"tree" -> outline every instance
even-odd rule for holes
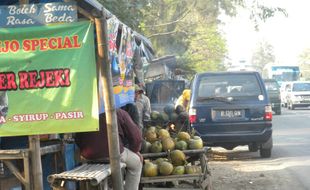
[[[310,80],[310,48],[308,48],[303,51],[299,57],[299,64],[302,75],[302,77],[306,79],[306,80]]]
[[[250,7],[252,11],[252,20],[258,24],[258,20],[264,20],[269,17],[274,16],[274,12],[282,11],[282,9],[265,7],[258,3],[258,0],[249,0],[251,1],[242,0],[167,0],[100,0],[104,6],[119,18],[122,22],[151,39],[155,51],[158,57],[166,55],[173,54],[178,57],[178,66],[192,73],[211,70],[215,71],[223,69],[223,63],[227,53],[226,46],[226,42],[222,35],[218,30],[219,22],[220,24],[219,15],[224,13],[230,16],[234,16],[238,6]],[[244,2],[250,2],[248,5]]]
[[[196,35],[189,37],[190,43],[189,41],[188,49],[182,57],[187,60],[188,63],[191,63],[193,70],[197,72],[210,71],[219,71],[225,69],[223,64],[226,52],[227,52],[226,45],[225,41],[222,36],[218,33],[216,25],[211,26],[206,28],[202,25],[195,28]]]
[[[270,63],[274,63],[275,61],[274,48],[272,45],[265,41],[261,41],[258,45],[252,56],[252,65],[262,68],[267,64]]]
[[[248,1],[244,0],[244,2],[248,2],[247,8],[248,7],[249,7],[251,11],[250,18],[253,21],[255,29],[258,30],[259,30],[259,26],[261,22],[264,22],[271,17],[274,17],[276,13],[281,13],[285,15],[286,16],[288,16],[288,14],[285,9],[284,9],[280,7],[269,7],[262,4],[262,1],[258,0],[254,0]]]
[[[117,16],[119,20],[131,28],[137,31],[139,30],[139,26],[142,21],[143,23],[143,10],[148,9],[149,7],[149,3],[156,0],[98,0],[101,4],[113,14]]]

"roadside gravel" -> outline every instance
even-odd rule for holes
[[[239,147],[231,151],[226,150],[221,148],[212,148],[212,150],[208,157],[209,157],[209,169],[211,170],[213,190],[288,190],[295,189],[293,190],[303,189],[298,181],[296,177],[292,176],[289,171],[283,160],[278,158],[276,159],[271,158],[267,159],[263,159],[259,157],[259,152],[249,152],[246,146],[244,147]]]

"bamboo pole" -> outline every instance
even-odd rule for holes
[[[108,137],[109,153],[112,179],[112,185],[114,190],[123,190],[123,179],[121,171],[120,160],[119,137],[114,98],[113,94],[112,81],[111,67],[108,55],[107,29],[106,16],[103,10],[101,17],[95,18],[96,30],[97,34],[98,54],[98,60],[97,65],[99,72],[99,78],[103,85],[103,89],[98,89],[103,91],[104,99],[104,104],[105,108],[106,118]]]
[[[40,139],[38,135],[34,135],[36,136],[30,136],[28,137],[29,141],[29,148],[31,156],[31,162],[32,174],[31,180],[33,183],[34,184],[30,183],[30,185],[33,185],[34,189],[35,190],[43,190],[43,176],[41,160],[40,147]],[[19,3],[22,4],[28,4],[29,2],[29,0],[19,0]]]
[[[31,160],[32,176],[31,180],[33,183],[34,190],[43,190],[43,176],[41,160],[40,147],[40,137],[37,135],[32,135],[34,136],[29,136],[29,148],[31,156]]]
[[[34,136],[30,136],[28,137],[29,141],[29,148],[31,156],[31,163],[32,173],[33,175],[29,178],[31,179],[30,186],[33,186],[34,190],[43,190],[43,176],[41,160],[40,147],[40,139],[38,135]],[[19,3],[22,4],[28,4],[29,2],[29,0],[19,0]],[[33,181],[33,185],[32,183]]]
[[[29,2],[29,0],[19,0],[19,3],[22,4],[28,4]]]
[[[26,177],[24,177],[26,181],[26,184],[23,186],[25,186],[25,190],[31,190],[31,184],[32,186],[31,181],[30,166],[29,152],[28,151],[23,154],[24,158],[23,157],[24,171],[24,176]]]
[[[11,161],[4,160],[3,163],[4,161],[4,163],[9,169],[16,177],[23,185],[26,185],[28,183],[19,171]]]

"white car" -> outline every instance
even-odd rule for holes
[[[310,105],[310,81],[295,81],[297,82],[292,82],[287,84],[285,90],[287,94],[286,95],[286,100],[288,108],[293,110],[294,109],[297,107],[309,107]]]

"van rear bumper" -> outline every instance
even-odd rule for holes
[[[252,143],[254,142],[259,143],[263,143],[267,141],[272,135],[272,125],[270,122],[268,125],[263,127],[262,129],[262,126],[258,127],[262,130],[257,130],[249,131],[251,130],[241,131],[232,130],[234,131],[220,130],[221,131],[210,130],[205,130],[202,134],[199,126],[191,126],[196,129],[197,135],[199,135],[203,140],[206,144],[211,144],[230,143],[242,145]],[[250,126],[254,129],[257,128],[254,126]],[[217,127],[221,128],[220,126],[215,126],[213,127]]]
[[[309,107],[310,105],[310,103],[303,103],[297,102],[293,102],[294,107]]]

